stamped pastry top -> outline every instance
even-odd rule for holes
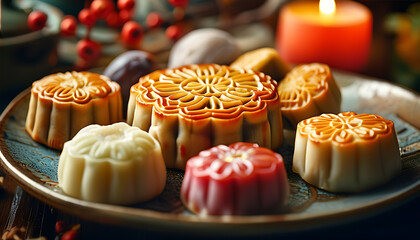
[[[53,74],[33,83],[32,91],[38,93],[40,97],[51,99],[60,102],[75,102],[81,104],[89,102],[92,99],[99,98],[103,98],[120,88],[117,83],[113,82],[105,76],[99,74],[88,72],[78,72],[74,71],[70,72]]]
[[[330,141],[341,144],[349,144],[359,139],[364,140],[374,139],[381,135],[389,134],[393,129],[393,122],[375,114],[357,114],[353,112],[345,112],[337,115],[333,114],[324,114],[301,121],[298,125],[298,130],[300,134],[309,136],[309,140],[317,142],[326,141]]]
[[[279,94],[281,101],[281,108],[298,108],[308,103],[312,98],[316,98],[328,89],[328,79],[331,75],[329,68],[322,64],[306,64],[308,65],[303,65],[293,68],[279,84]]]
[[[120,122],[110,125],[103,126],[97,125],[90,125],[80,130],[76,136],[71,141],[67,142],[69,151],[74,155],[84,156],[87,160],[124,161],[135,159],[140,159],[148,157],[148,154],[155,149],[158,144],[148,133],[135,127],[132,127],[125,123]]]
[[[187,163],[191,168],[195,176],[209,176],[214,179],[226,179],[234,177],[245,177],[257,173],[264,173],[268,174],[277,170],[277,165],[283,162],[283,159],[280,154],[274,152],[266,148],[259,147],[258,144],[239,142],[228,146],[224,145],[220,145],[204,151],[200,152],[200,154],[190,159]]]
[[[179,114],[184,117],[192,119],[202,119],[210,117],[225,119],[237,117],[244,112],[253,112],[267,108],[267,104],[278,101],[278,97],[276,89],[276,82],[267,75],[249,70],[243,70],[233,69],[227,66],[223,66],[214,64],[201,64],[199,65],[191,65],[173,69],[157,71],[146,76],[140,79],[140,81],[131,88],[131,92],[138,94],[136,100],[141,103],[154,106],[155,111],[162,114]]]

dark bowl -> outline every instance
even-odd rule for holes
[[[42,2],[32,1],[30,8],[43,11],[48,15],[47,25],[42,30],[24,33],[14,36],[7,36],[0,38],[0,95],[20,91],[30,86],[32,82],[50,73],[57,63],[57,45],[59,37],[60,22],[63,16],[62,12],[56,8]]]

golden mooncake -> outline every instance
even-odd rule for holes
[[[272,48],[261,48],[246,53],[238,57],[230,66],[234,68],[247,68],[251,69],[255,71],[259,71],[271,76],[274,79],[278,81],[282,80],[285,76],[290,70],[290,68],[287,63],[282,60],[278,54],[277,50]]]
[[[332,113],[336,114],[340,112],[341,102],[341,93],[328,66],[324,64],[313,63],[296,66],[292,69],[280,83],[278,89],[280,100],[282,116],[286,119],[284,122],[286,127],[290,129],[295,129],[297,124],[302,120],[325,113]]]
[[[146,132],[122,122],[110,125],[102,126],[94,124],[86,127],[79,131],[73,139],[65,143],[59,160],[58,173],[59,186],[66,194],[83,200],[106,203],[119,204],[128,204],[142,202],[149,200],[160,194],[163,190],[166,183],[166,170],[159,143]]]
[[[87,72],[74,72],[59,73],[53,74],[36,81],[32,85],[31,94],[28,112],[26,120],[26,130],[34,140],[55,149],[62,149],[64,143],[69,140],[82,128],[88,125],[95,123],[104,125],[122,121],[122,103],[121,92],[119,84],[111,81],[108,77],[99,74]]]
[[[149,132],[160,142],[167,167],[184,169],[187,160],[196,155],[201,151],[222,144],[227,145],[237,142],[252,142],[268,148],[275,149],[281,145],[283,138],[282,121],[276,82],[269,76],[263,73],[250,70],[240,70],[216,64],[203,64],[199,65],[190,65],[178,68],[156,71],[141,78],[131,89],[127,117],[127,123]]]
[[[337,115],[333,114],[324,114],[301,121],[297,126],[293,164],[293,171],[297,173],[307,182],[322,189],[333,192],[358,192],[373,188],[390,180],[401,172],[401,164],[399,148],[393,122],[373,114],[357,114],[353,112],[345,112]]]

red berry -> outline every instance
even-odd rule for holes
[[[120,10],[119,13],[120,23],[123,24],[127,22],[132,18],[132,14],[133,14],[131,10],[127,10],[123,9],[125,10]]]
[[[66,232],[62,235],[61,240],[75,240],[79,238],[79,231],[77,230],[70,230]]]
[[[57,221],[55,225],[55,231],[58,233],[60,233],[64,231],[67,227],[64,221]]]
[[[165,32],[166,36],[173,41],[175,41],[179,39],[182,35],[182,31],[180,27],[175,25],[172,25],[167,28]]]
[[[79,21],[83,24],[88,27],[93,27],[95,24],[97,19],[93,12],[89,9],[83,9],[79,12],[78,17]]]
[[[109,27],[111,27],[116,28],[121,26],[121,20],[118,13],[113,11],[113,12],[110,13],[106,18],[106,22]]]
[[[79,56],[83,59],[87,61],[92,61],[96,59],[100,56],[101,51],[101,47],[100,44],[92,40],[88,39],[81,39],[77,44],[77,52]]]
[[[146,22],[149,28],[156,28],[162,26],[163,22],[163,20],[159,13],[155,12],[151,12],[150,15],[149,13],[146,19]]]
[[[133,9],[135,5],[135,1],[133,0],[118,0],[117,5],[120,10],[131,10]]]
[[[122,39],[124,43],[130,45],[139,43],[143,36],[143,32],[142,28],[140,24],[134,21],[129,21],[124,24],[122,29],[121,32]]]
[[[107,17],[114,9],[114,4],[112,1],[108,0],[95,0],[91,3],[90,8],[90,9],[96,17],[102,19]]]
[[[75,35],[77,28],[77,21],[75,17],[70,15],[66,15],[61,22],[60,27],[62,37],[63,36],[71,36]]]
[[[168,1],[171,5],[175,7],[179,7],[183,8],[187,6],[189,1],[187,0],[168,0]]]
[[[29,28],[34,31],[39,30],[40,30],[45,27],[48,16],[43,12],[39,11],[32,11],[29,15],[27,20]]]

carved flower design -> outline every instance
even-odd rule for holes
[[[98,98],[102,98],[115,91],[116,83],[112,82],[105,76],[99,74],[87,72],[80,72],[72,71],[74,72],[59,73],[47,76],[33,84],[33,91],[37,92],[41,96],[45,98],[53,99],[60,102],[69,102],[73,101],[82,104],[88,102],[92,99]]]
[[[311,118],[301,121],[298,125],[298,129],[301,134],[306,135],[313,141],[332,141],[341,144],[351,143],[359,139],[367,140],[376,138],[378,135],[387,134],[393,129],[393,122],[375,114],[357,114],[353,112],[345,112],[337,115],[333,114],[323,114],[319,116]]]
[[[302,65],[295,68],[290,72],[286,76],[279,84],[279,94],[282,108],[295,108],[300,107],[306,104],[314,98],[320,95],[328,89],[328,83],[327,79],[332,76],[331,75],[329,68],[324,65],[320,64],[305,64],[307,65]]]
[[[166,169],[161,151],[160,144],[150,134],[135,127],[130,126],[124,122],[120,122],[110,125],[90,125],[80,130],[75,137],[65,143],[59,159],[57,174],[59,185],[63,192],[73,197],[88,201],[115,204],[131,204],[147,201],[157,196],[163,191],[166,181]]]
[[[259,173],[268,173],[276,171],[279,163],[284,161],[281,155],[270,150],[270,149],[259,147],[258,144],[239,142],[240,143],[235,143],[228,146],[224,145],[220,145],[201,152],[200,154],[188,160],[187,165],[193,172],[194,176],[208,176],[214,179],[219,179],[217,180],[239,177],[244,177]]]
[[[122,122],[109,125],[102,126],[98,125],[90,125],[80,130],[72,140],[68,142],[68,147],[72,154],[88,157],[88,160],[95,159],[123,161],[140,158],[147,158],[149,153],[156,148],[157,142],[146,132]]]
[[[276,90],[276,82],[266,75],[248,70],[241,70],[233,69],[227,66],[222,66],[214,64],[203,64],[199,65],[192,65],[179,68],[157,71],[142,78],[139,83],[133,86],[131,90],[138,93],[137,100],[143,103],[153,105],[158,112],[165,114],[179,114],[185,117],[190,118],[198,119],[210,117],[223,118],[230,118],[235,117],[244,112],[253,112],[267,107],[267,102],[272,101],[278,101],[278,96]]]

